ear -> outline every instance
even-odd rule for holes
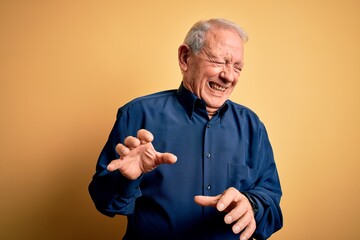
[[[190,47],[188,45],[184,44],[183,44],[179,47],[178,52],[178,59],[180,68],[182,72],[185,72],[188,68],[188,59],[190,55]]]

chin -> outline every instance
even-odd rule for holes
[[[221,97],[217,96],[206,96],[203,100],[205,101],[208,107],[215,108],[220,108],[224,104],[227,99],[222,96]]]
[[[225,102],[226,101],[221,101],[223,102],[219,102],[213,103],[215,102],[208,102],[210,103],[206,105],[209,107],[214,108],[218,108],[222,107]]]

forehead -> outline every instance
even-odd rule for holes
[[[203,49],[205,53],[209,55],[214,55],[211,57],[224,57],[234,59],[232,60],[242,61],[243,57],[243,48],[244,44],[242,40],[238,34],[235,30],[227,29],[221,29],[215,28],[206,33],[205,38]]]

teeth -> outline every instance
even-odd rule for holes
[[[224,92],[226,89],[226,88],[220,86],[214,83],[211,83],[209,84],[211,88],[216,90]]]

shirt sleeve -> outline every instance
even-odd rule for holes
[[[245,192],[251,197],[257,208],[255,215],[256,225],[256,230],[253,237],[259,240],[269,238],[273,233],[282,228],[283,222],[282,213],[280,207],[280,201],[282,194],[279,178],[271,147],[266,130],[263,124],[261,123],[259,128],[253,141],[252,152],[253,156],[255,156],[254,160],[257,161],[259,170],[259,177],[254,186],[254,187]]]
[[[127,215],[131,214],[134,210],[136,197],[141,196],[140,186],[141,177],[136,180],[129,180],[126,178],[118,171],[109,172],[106,167],[112,160],[120,158],[116,152],[115,148],[118,143],[123,143],[124,138],[128,133],[124,125],[126,124],[126,114],[119,110],[118,112],[116,121],[108,139],[99,157],[96,167],[96,172],[89,186],[89,193],[98,211],[108,216],[114,217],[116,214]]]

